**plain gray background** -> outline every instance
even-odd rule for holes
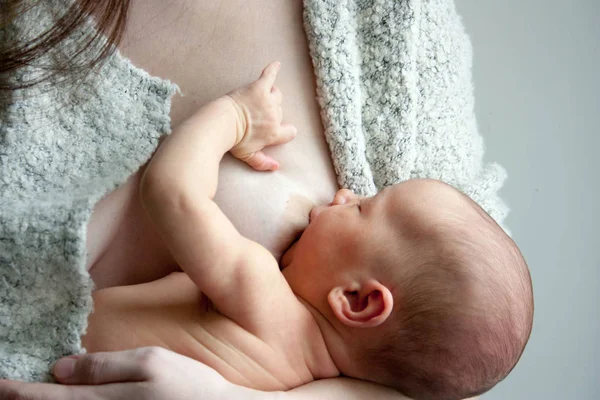
[[[476,111],[480,130],[487,147],[486,160],[499,162],[508,170],[509,178],[501,194],[513,209],[507,223],[529,264],[533,279],[536,308],[533,333],[523,357],[511,375],[485,396],[482,400],[552,400],[557,399],[600,400],[600,235],[598,231],[600,224],[600,134],[600,0],[507,0],[501,1],[455,0],[473,44]]]

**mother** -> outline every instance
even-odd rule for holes
[[[324,138],[315,95],[314,75],[303,28],[301,2],[273,2],[261,0],[193,1],[133,0],[129,12],[130,16],[120,49],[132,62],[150,73],[177,82],[185,96],[174,99],[171,115],[175,127],[203,103],[253,79],[267,62],[278,58],[286,68],[277,83],[286,95],[284,114],[300,130],[297,139],[283,148],[271,149],[282,166],[279,173],[266,175],[251,172],[239,163],[227,158],[223,161],[217,202],[244,235],[262,243],[278,257],[305,225],[305,217],[312,203],[330,201],[338,187]],[[0,386],[0,397],[11,393],[33,399],[64,398],[145,399],[280,398],[355,398],[402,399],[401,395],[386,388],[342,378],[315,382],[287,393],[262,393],[231,385],[202,364],[156,348],[126,352],[83,356],[74,363],[62,362],[54,369],[60,381],[73,386],[3,382]],[[169,273],[173,267],[167,251],[139,225],[131,231],[120,229],[122,221],[139,210],[133,205],[124,203],[127,191],[135,190],[138,177],[134,175],[127,183],[96,205],[88,234],[90,273],[97,285],[103,287],[153,280]],[[127,257],[149,266],[140,272],[136,269],[116,268],[110,257]],[[111,242],[120,244],[119,254],[104,254],[103,249]],[[115,9],[129,1],[97,1]],[[61,378],[72,370],[73,376]]]

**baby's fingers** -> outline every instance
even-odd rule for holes
[[[245,162],[251,167],[256,170],[261,171],[276,170],[279,168],[279,164],[272,157],[268,156],[261,151],[257,151],[249,158]]]
[[[273,97],[275,104],[281,105],[283,101],[283,95],[280,89],[275,86],[273,86],[271,90],[271,93]]]
[[[266,66],[258,80],[259,85],[263,86],[265,88],[270,91],[273,86],[275,82],[281,66],[281,62],[275,61],[277,62],[273,62]]]

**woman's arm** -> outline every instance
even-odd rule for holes
[[[281,397],[277,400],[310,400],[314,399],[325,400],[362,400],[366,399],[389,400],[412,400],[407,397],[392,389],[379,385],[364,381],[346,378],[335,378],[315,381],[281,394]],[[467,400],[478,400],[480,397],[475,397]]]
[[[62,359],[54,368],[54,374],[62,384],[28,383],[0,380],[0,399],[18,399],[41,400],[60,399],[83,400],[209,400],[232,399],[261,400],[361,400],[365,399],[392,400],[410,400],[391,389],[365,382],[344,378],[339,378],[316,381],[287,392],[262,392],[232,384],[211,368],[197,361],[159,347],[151,347],[118,352],[94,353]]]
[[[411,400],[392,389],[364,381],[347,378],[335,378],[315,381],[281,394],[281,397],[277,400],[310,400],[314,399],[325,400],[362,400],[366,399],[389,400]]]

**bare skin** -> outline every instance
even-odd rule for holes
[[[281,167],[277,174],[262,175],[226,156],[221,165],[219,186],[215,201],[243,235],[263,245],[278,258],[308,222],[306,216],[314,204],[328,203],[337,191],[338,187],[325,140],[318,105],[315,99],[315,80],[302,23],[302,2],[272,2],[264,0],[190,1],[133,0],[124,41],[120,47],[122,54],[153,75],[169,79],[179,85],[185,96],[175,96],[171,112],[173,129],[202,105],[251,79],[269,60],[280,59],[287,72],[279,78],[278,85],[288,96],[283,110],[285,119],[295,124],[299,131],[297,139],[279,149],[268,150],[279,160]],[[179,269],[141,208],[137,189],[142,174],[141,170],[118,189],[107,196],[95,206],[88,232],[88,270],[99,288],[152,281]],[[359,382],[339,380],[339,384],[330,383],[311,384],[289,393],[289,397],[310,398],[325,396],[329,398],[357,398],[372,397],[405,399],[381,388]],[[104,377],[78,376],[65,382],[84,384],[101,382]],[[280,222],[266,226],[262,221]],[[55,390],[67,390],[58,385]]]
[[[260,390],[288,390],[319,378],[337,377],[339,373],[328,355],[317,325],[286,283],[275,259],[264,247],[240,235],[213,200],[217,186],[220,159],[228,152],[258,171],[273,171],[279,168],[278,162],[263,152],[265,146],[287,143],[296,136],[296,128],[281,119],[282,92],[274,85],[280,63],[271,63],[263,72],[260,79],[202,107],[164,141],[145,170],[139,189],[142,205],[177,263],[186,273],[173,274],[150,283],[105,289],[94,292],[94,311],[90,317],[87,332],[82,342],[88,351],[115,351],[152,345],[162,346],[195,359],[213,368],[231,382]],[[209,297],[218,311],[214,310],[203,294]]]
[[[174,129],[202,105],[254,79],[268,62],[278,58],[286,71],[278,80],[278,86],[287,96],[283,109],[284,119],[293,123],[298,129],[297,138],[290,144],[266,150],[280,161],[280,170],[268,176],[256,172],[227,156],[222,162],[216,202],[241,233],[269,249],[277,259],[306,225],[308,212],[315,203],[330,202],[338,188],[325,139],[315,92],[315,79],[302,24],[302,2],[270,2],[262,0],[213,2],[208,0],[191,2],[180,0],[165,2],[158,0],[134,1],[125,39],[121,47],[122,53],[150,73],[171,80],[179,85],[184,95],[174,97],[171,115]],[[88,231],[89,270],[99,288],[154,280],[177,269],[165,248],[158,243],[156,234],[141,211],[135,190],[139,181],[139,174],[97,204]],[[140,221],[134,226],[126,223],[133,220]]]
[[[244,236],[252,238],[277,254],[291,242],[297,231],[307,225],[306,216],[314,203],[329,203],[338,188],[325,141],[314,90],[314,76],[302,25],[302,2],[276,2],[264,0],[226,0],[218,2],[211,0],[133,0],[125,38],[121,46],[122,53],[151,74],[170,79],[179,85],[186,97],[175,96],[171,114],[174,128],[202,105],[251,79],[269,60],[281,60],[287,73],[279,78],[279,86],[288,95],[284,109],[285,119],[294,123],[299,131],[296,141],[275,152],[282,166],[277,176],[264,177],[227,158],[223,162],[216,201]],[[92,353],[79,358],[71,377],[57,376],[58,380],[69,385],[34,384],[0,381],[0,396],[19,396],[40,400],[61,398],[117,400],[135,398],[149,400],[215,398],[223,398],[222,379],[214,371],[197,362],[157,348],[126,352]],[[151,281],[176,269],[164,247],[156,247],[158,238],[155,232],[147,230],[149,221],[143,219],[136,191],[142,173],[138,173],[96,205],[88,231],[89,267],[92,278],[101,287]],[[369,398],[402,400],[407,398],[389,389],[358,380],[333,379],[317,381],[271,398],[270,393],[252,392],[236,387],[227,387],[227,397],[253,399],[360,399]],[[145,263],[146,269],[132,268],[128,262],[111,263],[120,257]],[[288,221],[287,226],[258,226],[257,220]],[[126,219],[139,221],[137,226],[127,225]],[[111,243],[115,253],[107,255],[105,251]],[[240,202],[240,193],[244,193],[245,202]]]

